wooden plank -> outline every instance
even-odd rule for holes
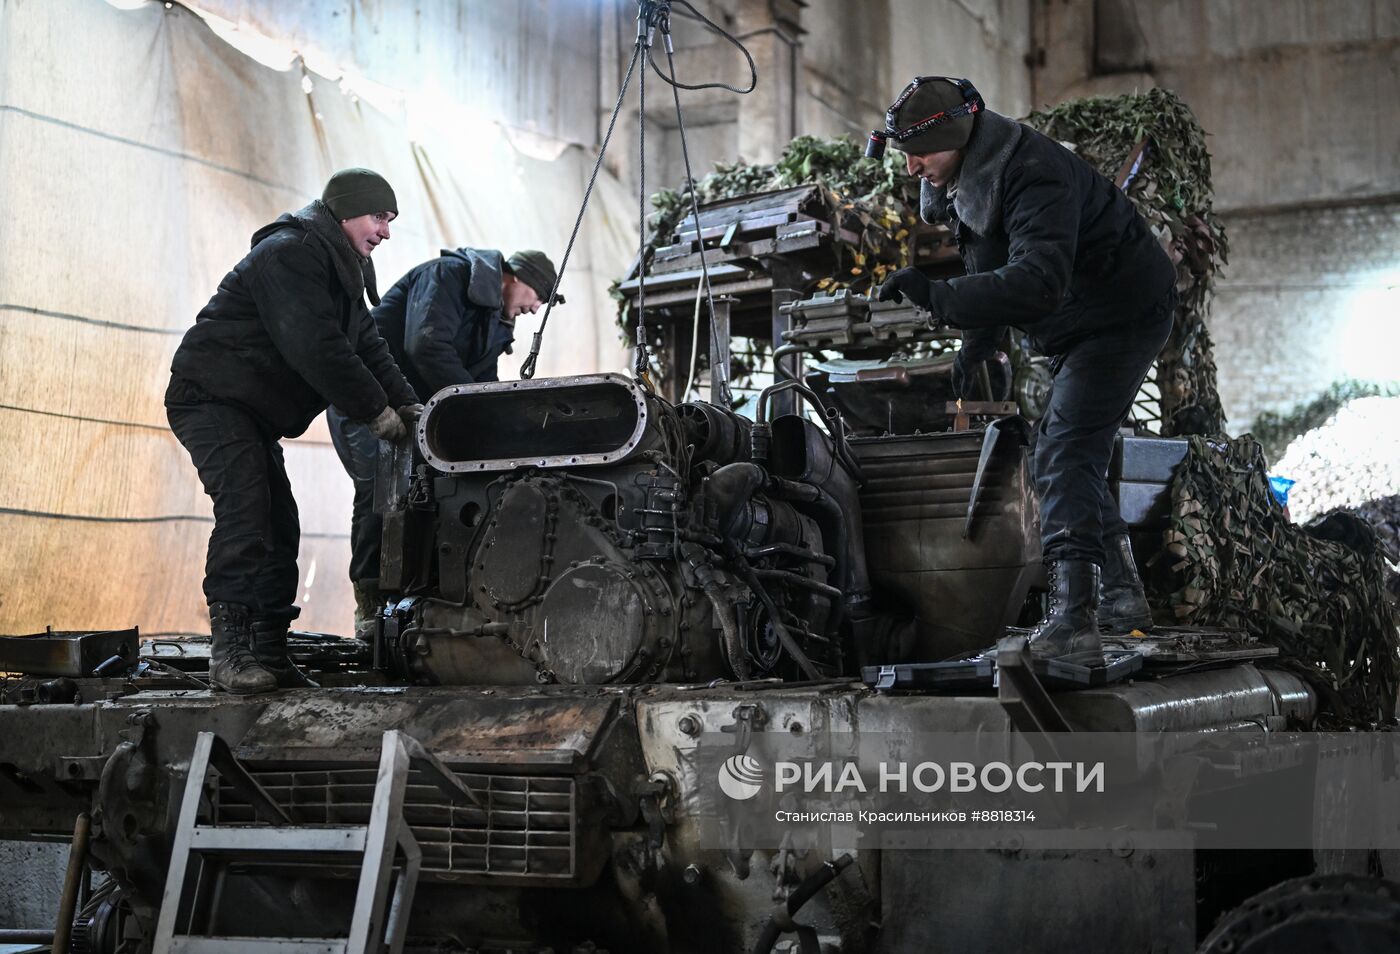
[[[704,227],[699,235],[705,240],[729,236],[731,240],[734,234],[761,232],[782,227],[796,221],[810,218],[791,211],[781,211],[776,213],[767,213],[762,215],[725,220]],[[688,241],[693,243],[696,239],[696,231],[692,228],[683,228],[677,231],[677,239],[682,242]]]
[[[807,211],[815,202],[825,206],[820,197],[820,187],[815,185],[804,185],[789,189],[763,193],[753,193],[700,206],[699,222],[702,228],[716,222],[734,220],[752,213],[780,208],[788,208],[794,211]],[[678,228],[694,231],[695,220],[692,213],[687,213],[678,224]]]
[[[712,293],[716,296],[722,295],[743,296],[758,292],[766,292],[772,288],[771,279],[765,276],[742,282],[736,282],[723,285],[712,285]],[[687,288],[655,294],[648,293],[646,302],[649,321],[652,317],[651,312],[652,307],[659,308],[680,303],[692,303],[695,296],[695,288],[693,285]],[[690,314],[682,315],[685,320],[690,321]]]
[[[704,279],[697,257],[696,267],[692,270],[670,272],[648,275],[645,280],[646,293],[688,283],[693,288],[693,283]],[[740,275],[747,276],[751,274],[751,270],[727,263],[712,264],[707,261],[706,265],[712,285],[718,280],[731,280]],[[620,284],[619,291],[635,293],[640,283],[637,279],[631,279]]]

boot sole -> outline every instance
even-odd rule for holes
[[[224,692],[235,695],[252,695],[275,691],[280,687],[275,685],[264,688],[253,688],[239,689],[231,688],[212,682],[210,684],[211,689]]]

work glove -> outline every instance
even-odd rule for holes
[[[414,404],[405,405],[397,409],[398,414],[407,429],[411,431],[415,428],[424,410],[424,406],[420,403],[412,403]]]
[[[953,395],[959,400],[974,396],[978,399],[997,401],[1005,400],[1008,394],[1010,382],[1010,374],[1001,352],[996,352],[991,358],[984,361],[972,358],[967,349],[959,349],[955,355],[952,372]],[[991,387],[991,396],[983,395],[981,387],[980,368],[985,363]]]
[[[881,285],[877,296],[879,301],[890,301],[901,302],[907,299],[914,304],[927,309],[931,306],[930,280],[914,267],[906,267],[895,272]]]
[[[407,430],[403,421],[398,412],[388,405],[373,419],[368,422],[368,427],[375,437],[393,443],[400,441],[407,435]]]

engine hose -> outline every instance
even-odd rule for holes
[[[803,651],[780,618],[778,607],[746,561],[740,557],[734,561],[740,567],[749,586],[763,604],[769,615],[769,621],[785,650],[792,656],[807,678],[815,681],[821,679],[821,675]]]
[[[754,574],[761,579],[770,579],[808,590],[830,600],[839,607],[845,597],[842,590],[792,571],[777,569],[755,569]]]
[[[829,568],[834,567],[835,563],[834,557],[790,544],[786,543],[774,543],[755,548],[748,548],[743,552],[747,559],[760,559],[770,556],[787,556],[802,562],[813,563]]]
[[[715,617],[722,630],[722,638],[725,654],[738,681],[747,681],[750,677],[747,654],[744,648],[732,608],[724,599],[717,584],[710,584],[703,588],[712,605]]]
[[[787,390],[794,390],[811,404],[818,414],[825,418],[826,414],[826,408],[816,393],[795,379],[792,378],[770,385],[761,391],[757,403],[755,418],[756,423],[768,423],[768,407],[770,396],[775,393]]]
[[[833,861],[829,861],[807,876],[789,896],[783,906],[774,911],[766,923],[753,948],[754,954],[770,954],[781,933],[799,930],[802,926],[794,924],[792,920],[802,906],[852,864],[854,859],[848,854],[844,854]]]

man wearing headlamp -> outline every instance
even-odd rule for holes
[[[987,360],[997,390],[1005,391],[1005,376],[994,357],[1008,325],[1027,332],[1038,351],[1053,357],[1054,383],[1048,407],[1039,424],[1034,455],[1035,482],[1040,499],[1042,544],[1051,584],[1049,610],[1031,634],[1031,649],[1041,656],[1100,650],[1099,624],[1116,633],[1151,627],[1151,618],[1123,523],[1106,481],[1115,436],[1140,385],[1171,330],[1176,301],[1175,268],[1129,200],[1089,164],[1041,133],[989,110],[968,80],[923,76],[906,88],[887,113],[885,130],[873,133],[867,153],[881,153],[886,140],[905,153],[907,170],[921,179],[921,215],[927,222],[948,224],[960,248],[966,275],[933,281],[913,267],[895,272],[879,291],[880,300],[910,299],[964,334],[954,367],[954,386],[961,397],[979,364]]]

